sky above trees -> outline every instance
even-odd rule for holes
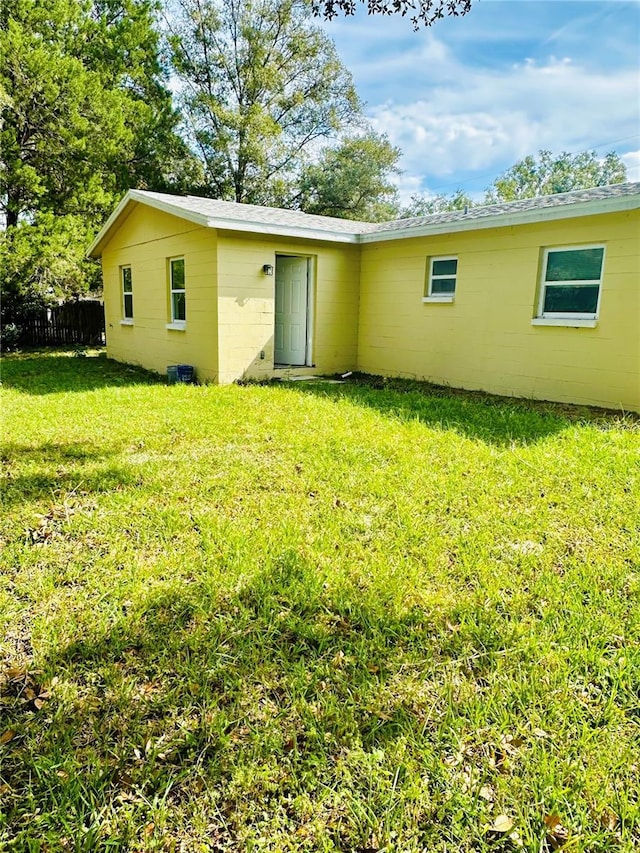
[[[391,142],[404,152],[399,164],[405,173],[397,178],[403,199],[419,192],[452,194],[459,187],[479,198],[495,176],[526,155],[541,149],[574,152],[594,149],[603,156],[610,150],[618,151],[627,167],[629,180],[640,180],[640,6],[637,2],[569,0],[477,0],[465,18],[443,19],[430,29],[414,32],[408,19],[370,17],[360,11],[354,18],[338,18],[323,25],[350,71],[374,128],[387,134]]]

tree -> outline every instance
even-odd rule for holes
[[[8,227],[40,210],[53,210],[59,215],[85,213],[96,216],[108,210],[122,190],[157,178],[166,165],[158,151],[175,150],[177,143],[173,129],[178,119],[171,107],[171,97],[163,83],[163,70],[158,59],[159,37],[154,29],[153,4],[148,0],[4,0],[0,14],[0,51],[3,56],[0,81],[7,102],[2,106],[0,196]]]
[[[181,103],[189,137],[202,161],[205,174],[204,192],[224,199],[260,204],[287,205],[303,164],[319,141],[335,135],[344,127],[360,120],[360,104],[350,75],[343,66],[330,39],[310,19],[310,9],[307,0],[178,0],[176,14],[169,24],[174,67],[182,83]]]
[[[400,172],[397,164],[401,151],[392,145],[386,136],[369,131],[365,135],[346,138],[338,146],[325,148],[316,162],[306,165],[302,171],[297,205],[307,213],[366,221],[382,221],[393,219],[398,213],[397,189],[390,181],[391,176]]]
[[[598,159],[594,151],[587,151],[576,154],[564,152],[557,156],[546,150],[540,150],[537,156],[531,155],[516,163],[496,179],[486,191],[482,204],[494,204],[625,182],[627,176],[626,167],[616,152],[608,153],[603,160]],[[459,188],[452,196],[440,195],[431,197],[420,195],[413,195],[410,203],[402,212],[402,218],[428,215],[474,207],[479,204]]]
[[[603,160],[599,160],[594,150],[575,154],[566,152],[556,155],[547,150],[540,150],[537,157],[531,155],[518,162],[496,179],[486,192],[485,200],[486,204],[524,199],[625,182],[627,176],[626,167],[615,152],[608,153]]]
[[[442,194],[431,197],[417,194],[412,196],[409,205],[403,209],[401,214],[402,218],[425,216],[457,210],[462,210],[473,207],[476,204],[462,189],[458,189],[453,195],[449,196]]]
[[[472,0],[410,0],[360,0],[366,6],[369,14],[376,14],[389,15],[398,14],[403,17],[409,14],[415,30],[423,26],[429,27],[447,15],[456,17],[465,15],[471,10]],[[348,16],[354,15],[358,5],[357,0],[313,0],[313,9],[315,14],[330,20],[341,14]]]
[[[41,212],[33,223],[25,222],[8,230],[0,241],[0,269],[2,277],[2,318],[4,322],[18,323],[31,312],[54,301],[55,297],[79,295],[92,285],[98,285],[100,274],[99,266],[85,257],[86,247],[93,232],[81,217],[68,216],[57,216],[50,212]]]
[[[159,36],[155,29],[153,1],[143,0],[5,0],[0,7],[0,159],[0,207],[7,227],[0,237],[0,278],[3,288],[3,317],[43,300],[52,293],[68,295],[81,293],[97,280],[95,263],[83,259],[88,239],[125,189],[137,185],[162,189],[184,172],[178,161],[188,161],[187,149],[174,132],[177,121],[159,57]]]

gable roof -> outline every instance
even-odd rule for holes
[[[140,192],[145,198],[206,217],[208,226],[212,222],[224,222],[224,227],[228,227],[229,223],[256,226],[262,224],[270,226],[291,227],[314,229],[329,233],[360,233],[376,227],[375,224],[324,216],[307,214],[300,211],[254,205],[193,196],[184,197],[152,192]]]
[[[182,196],[138,190],[129,190],[96,237],[87,253],[91,257],[98,257],[112,233],[135,206],[143,204],[206,227],[228,230],[347,243],[363,243],[522,224],[539,221],[568,218],[640,208],[640,182],[613,185],[505,203],[472,207],[467,210],[453,211],[381,223],[371,223],[307,214],[298,211],[229,202],[193,196]]]
[[[356,243],[358,234],[375,229],[376,224],[308,214],[297,211],[231,202],[194,196],[182,196],[138,190],[129,190],[96,237],[88,251],[88,256],[99,257],[104,245],[113,231],[137,204],[143,204],[206,227],[229,230],[313,239]]]

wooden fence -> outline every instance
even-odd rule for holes
[[[26,345],[42,346],[53,345],[71,345],[76,344],[93,346],[103,344],[105,340],[105,322],[104,307],[99,301],[80,301],[66,303],[45,310],[39,314],[21,321],[21,344]]]

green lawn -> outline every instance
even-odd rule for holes
[[[633,851],[640,842],[640,428],[638,418],[454,392],[399,382],[214,387],[168,386],[147,373],[108,362],[103,356],[35,353],[5,357],[2,372],[3,481],[0,526],[0,851],[239,851],[395,851]]]

